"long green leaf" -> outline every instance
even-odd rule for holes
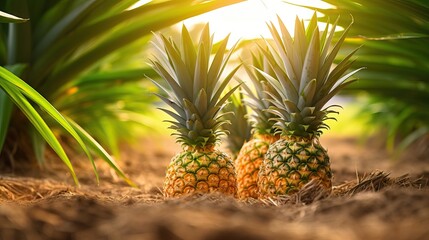
[[[32,70],[32,75],[35,75],[32,80],[34,85],[38,85],[47,77],[54,67],[75,51],[85,45],[97,38],[104,36],[117,26],[139,16],[144,16],[146,15],[158,7],[164,8],[166,4],[171,4],[171,2],[167,2],[165,3],[159,3],[148,6],[144,6],[139,8],[128,11],[113,12],[104,18],[86,25],[77,28],[61,37],[60,39],[43,52],[43,55],[34,55],[35,59],[37,59]],[[41,28],[48,23],[50,22],[41,25]],[[104,4],[99,6],[104,8]],[[124,28],[129,28],[129,26],[124,26]]]
[[[61,37],[66,35],[66,33],[70,31],[76,25],[80,23],[81,19],[91,12],[92,8],[95,8],[97,3],[100,4],[100,1],[92,0],[86,0],[83,4],[79,5],[76,9],[74,9],[53,26],[43,37],[38,43],[38,44],[34,50],[36,55],[39,55],[52,45],[55,41]]]
[[[1,81],[0,86],[8,95],[17,106],[20,109],[46,141],[58,155],[68,168],[76,185],[80,185],[77,178],[72,165],[64,150],[51,130],[39,114],[28,101],[22,93],[18,90],[16,86],[7,81]],[[2,70],[0,67],[0,77],[5,80],[5,74]]]
[[[10,14],[0,11],[0,23],[19,23],[28,21],[30,19],[22,18],[18,17],[11,14]]]
[[[12,101],[7,94],[1,88],[0,90],[0,143],[0,152],[2,151],[4,142],[6,138],[7,132],[9,128],[9,123],[12,117],[13,103]],[[10,73],[5,73],[10,75],[15,74],[20,74],[24,71],[25,67],[24,65],[19,64],[17,65],[8,66],[8,71],[9,69]]]
[[[136,18],[133,24],[129,24],[116,31],[106,39],[77,58],[57,71],[54,75],[50,76],[45,87],[47,93],[52,92],[59,87],[82,71],[86,69],[95,62],[112,52],[135,41],[143,36],[151,33],[162,28],[190,17],[225,6],[242,1],[243,0],[229,0],[227,1],[213,0],[211,1],[205,1],[189,6],[189,3],[174,1],[166,1],[172,6],[169,8],[153,9],[145,14],[139,16],[141,18]],[[51,60],[56,62],[55,57],[59,53],[53,53]],[[74,44],[71,36],[68,44]],[[90,31],[85,33],[92,35]],[[141,6],[146,8],[151,5],[146,6]],[[92,31],[97,31],[97,29],[93,29]]]
[[[24,22],[22,23],[10,23],[8,30],[8,36],[6,40],[7,52],[7,65],[11,65],[21,63],[25,63],[29,62],[31,55],[31,47],[32,43],[31,34],[31,29],[30,22]],[[28,4],[26,0],[15,0],[10,2],[10,8],[14,10],[14,14],[18,14],[21,16],[25,17],[29,16]]]
[[[75,130],[89,147],[99,156],[103,158],[104,161],[108,163],[110,167],[115,170],[115,172],[127,182],[130,186],[137,187],[137,185],[130,180],[120,169],[115,162],[115,161],[93,137],[87,132],[83,129],[75,122],[71,119],[67,119],[71,124]]]
[[[11,85],[15,88],[11,88],[17,96],[13,97],[14,101],[18,104],[26,104],[18,107],[22,108],[29,102],[25,99],[21,95],[29,98],[36,103],[46,112],[59,124],[75,139],[84,151],[93,164],[94,162],[91,155],[88,150],[86,146],[80,137],[76,132],[60,113],[44,98],[36,91],[33,89],[23,81],[0,66],[0,75],[6,82],[6,83]],[[56,142],[51,143],[48,141],[54,141],[48,137],[50,137],[47,133],[43,133],[44,126],[40,127],[35,127],[42,135],[47,140],[49,144],[53,144],[57,149],[58,147]],[[31,112],[26,113],[26,117],[33,117],[29,120],[34,124],[36,119],[44,122],[37,113],[38,118],[34,118],[31,114],[35,114],[32,107]],[[96,176],[98,182],[98,174],[94,164],[94,172]],[[8,92],[9,95],[12,94]],[[21,102],[16,102],[19,100]],[[62,154],[60,150],[58,151]]]
[[[6,137],[9,124],[11,117],[13,106],[12,102],[8,96],[4,91],[0,89],[0,140],[0,153],[3,148],[3,145]]]
[[[208,11],[238,2],[243,0],[185,0],[181,1],[171,0],[156,0],[135,9],[127,9],[138,0],[109,1],[93,0],[99,4],[86,8],[90,2],[82,0],[72,1],[46,1],[10,0],[15,4],[14,8],[28,9],[31,22],[30,35],[23,37],[17,35],[9,38],[3,30],[1,37],[6,37],[28,58],[21,61],[28,64],[28,72],[24,75],[18,75],[41,94],[30,93],[20,85],[18,89],[26,99],[30,100],[34,106],[39,105],[37,98],[42,96],[46,98],[63,113],[80,124],[97,139],[104,136],[102,128],[89,118],[105,117],[113,122],[108,127],[120,129],[134,116],[144,120],[144,111],[147,106],[139,102],[148,101],[146,83],[135,83],[123,85],[125,81],[135,81],[134,76],[126,76],[124,72],[120,72],[123,67],[130,63],[128,53],[134,54],[132,66],[139,68],[141,64],[134,64],[137,60],[141,62],[141,56],[136,57],[144,47],[152,36],[151,32],[161,29],[179,21]],[[45,102],[37,110],[48,126],[60,127],[60,134],[68,133],[76,139],[76,130],[67,125],[67,121],[61,120],[56,112],[50,111]],[[117,71],[117,75],[103,76],[99,72]],[[18,55],[11,51],[6,51],[12,56]],[[22,46],[30,46],[29,51],[25,50]],[[80,146],[85,150],[82,144],[86,142],[81,139]],[[136,44],[142,44],[136,52]],[[147,76],[154,76],[154,71],[150,72]],[[19,43],[15,40],[23,41],[25,45]],[[21,1],[27,3],[25,8]],[[33,52],[36,47],[38,52]]]
[[[44,166],[45,162],[45,158],[44,156],[45,154],[46,142],[42,135],[38,132],[36,128],[32,126],[28,126],[30,127],[29,133],[33,148],[34,153],[37,160],[40,166]]]

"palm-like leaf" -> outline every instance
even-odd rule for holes
[[[61,123],[70,130],[70,126],[68,122],[64,120],[48,102],[44,98],[39,95],[24,82],[13,74],[0,66],[0,79],[2,80],[0,86],[9,97],[21,110],[26,116],[35,128],[50,145],[52,148],[64,162],[69,169],[76,184],[78,184],[77,178],[69,159],[68,158],[61,145],[39,113],[33,108],[27,97],[31,98],[31,100],[37,102],[47,110],[49,110],[52,116],[60,120]],[[81,143],[83,141],[76,135],[75,135]],[[71,130],[72,134],[76,134],[75,130]],[[27,94],[31,96],[24,96]],[[82,146],[86,149],[85,145]]]
[[[355,24],[350,31],[351,38],[346,39],[346,45],[352,48],[358,45],[364,45],[357,54],[356,65],[367,65],[369,70],[359,73],[360,81],[347,88],[346,93],[352,94],[363,91],[370,95],[370,107],[363,109],[368,113],[378,112],[372,115],[375,124],[384,127],[388,126],[388,141],[390,149],[394,147],[393,143],[396,137],[400,136],[404,137],[404,146],[421,136],[427,135],[429,127],[429,79],[429,50],[428,46],[429,42],[429,2],[420,0],[378,1],[363,0],[343,1],[324,0],[337,7],[333,9],[316,9],[326,15],[321,19],[341,15],[352,14],[355,19]],[[345,55],[340,53],[338,60],[344,59]],[[344,20],[340,20],[338,25],[345,26]]]
[[[28,21],[28,19],[24,19],[7,13],[0,11],[0,22],[5,23],[19,23]]]
[[[62,125],[59,130],[64,132],[63,126],[79,142],[83,149],[92,148],[95,152],[104,155],[104,150],[82,129],[85,129],[98,140],[108,138],[104,142],[114,150],[117,140],[116,132],[123,131],[128,122],[144,121],[144,114],[151,99],[145,92],[151,91],[139,81],[146,75],[153,76],[154,72],[146,65],[136,64],[139,55],[150,40],[151,31],[155,31],[190,17],[241,1],[240,0],[182,1],[168,1],[154,0],[141,6],[131,9],[137,0],[112,1],[98,0],[33,1],[27,0],[8,0],[0,2],[0,22],[20,22],[28,18],[29,22],[0,25],[0,66],[10,66],[20,63],[26,67],[18,76],[27,84],[28,88],[17,91],[18,86],[12,86],[8,83],[3,83],[2,87],[5,92],[0,91],[0,106],[2,106],[0,140],[2,145],[9,127],[19,127],[23,123],[9,120],[15,116],[11,105],[11,99],[24,111],[23,106],[27,106],[26,114],[38,130],[46,140],[48,131],[44,126],[45,122],[51,127]],[[59,116],[53,118],[49,117],[50,111],[34,111],[26,104],[30,86],[40,93],[35,99],[45,102],[40,107],[48,106],[42,95],[62,113],[66,114],[70,122]],[[103,157],[111,166],[115,166],[109,158]],[[40,138],[33,134],[34,142],[40,142]],[[52,146],[56,140],[49,138],[48,143]],[[101,115],[100,122],[93,121]],[[21,18],[3,14],[10,13]],[[66,157],[60,154],[67,165]],[[54,150],[60,152],[58,145]],[[23,84],[16,79],[15,83]]]

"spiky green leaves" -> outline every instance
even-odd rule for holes
[[[180,44],[178,44],[172,39],[167,38],[161,34],[156,35],[158,42],[155,46],[158,53],[151,62],[154,69],[166,82],[170,89],[168,89],[153,81],[168,96],[157,95],[175,111],[162,108],[161,109],[172,117],[171,128],[177,131],[174,134],[182,145],[194,147],[203,147],[215,144],[223,133],[221,126],[227,122],[222,119],[221,110],[229,96],[236,90],[237,86],[228,91],[222,95],[226,87],[240,66],[235,67],[228,75],[223,76],[223,72],[234,48],[228,51],[227,48],[228,36],[220,42],[216,54],[211,58],[213,43],[213,36],[210,36],[209,26],[207,23],[202,32],[198,43],[196,47],[186,27],[183,25]]]
[[[244,97],[242,93],[239,89],[233,94],[229,97],[229,103],[222,110],[224,114],[224,119],[232,124],[226,124],[221,127],[228,133],[228,137],[225,138],[227,146],[233,158],[235,158],[245,142],[249,141],[251,137],[251,127],[248,121],[248,113],[247,108],[243,101],[244,101]],[[235,114],[226,114],[230,112]]]
[[[266,78],[259,72],[262,71],[271,76],[275,75],[273,71],[268,62],[264,60],[264,56],[261,53],[255,54],[252,53],[252,64],[253,68],[247,65],[244,65],[248,77],[251,81],[253,86],[253,90],[250,86],[244,85],[242,87],[246,95],[244,102],[252,109],[252,113],[250,116],[250,120],[252,124],[254,134],[274,134],[274,128],[273,126],[275,122],[273,119],[276,116],[271,113],[266,111],[268,109],[272,106],[271,102],[266,100],[273,98],[266,92],[274,92],[269,88],[273,88],[268,82]]]
[[[334,60],[350,28],[351,24],[346,28],[336,43],[332,43],[338,19],[329,29],[329,21],[323,31],[319,32],[316,13],[315,13],[306,28],[302,20],[296,19],[294,37],[292,37],[279,17],[279,31],[272,22],[268,26],[274,40],[274,45],[267,41],[268,49],[260,48],[276,75],[272,75],[259,71],[267,80],[273,88],[268,93],[273,99],[267,99],[275,105],[267,111],[276,115],[277,125],[284,135],[291,135],[305,137],[319,136],[324,128],[329,128],[324,122],[333,111],[329,110],[331,106],[325,107],[328,101],[342,89],[356,80],[350,78],[353,74],[361,70],[361,68],[346,74],[353,61],[349,61],[356,50],[348,54],[341,62],[334,66]]]

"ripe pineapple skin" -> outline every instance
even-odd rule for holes
[[[259,192],[257,183],[259,171],[261,165],[264,159],[264,157],[269,147],[269,145],[279,139],[278,135],[275,136],[270,134],[261,134],[263,135],[256,134],[252,139],[244,144],[239,153],[235,161],[236,170],[237,176],[237,197],[240,199],[254,198],[258,198],[258,192]]]
[[[330,192],[332,187],[332,172],[330,166],[330,160],[326,150],[322,147],[317,138],[283,137],[271,145],[266,153],[264,161],[260,169],[258,179],[258,184],[260,192],[260,198],[265,198],[280,195],[292,194],[296,192],[312,179],[319,180],[322,187]]]
[[[173,157],[167,169],[164,185],[164,196],[169,198],[172,197],[177,197],[194,193],[203,193],[220,192],[229,195],[235,196],[237,188],[236,187],[236,179],[234,166],[232,161],[229,156],[222,152],[211,147],[212,148],[188,148]]]

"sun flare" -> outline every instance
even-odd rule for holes
[[[315,11],[304,8],[288,4],[281,0],[249,0],[244,2],[236,4],[185,20],[179,26],[183,23],[188,26],[208,22],[210,23],[210,27],[215,34],[215,41],[224,38],[227,34],[231,33],[230,42],[233,43],[241,39],[252,39],[261,37],[270,37],[269,31],[266,25],[266,23],[270,21],[277,22],[276,18],[279,16],[285,23],[288,29],[293,30],[296,16],[305,19],[309,19]],[[310,1],[306,1],[306,4],[318,7],[327,8],[331,6],[319,0],[312,0]]]

